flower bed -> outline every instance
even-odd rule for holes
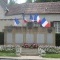
[[[17,46],[11,45],[0,45],[0,56],[20,56],[21,52],[21,48],[20,45],[15,45]]]
[[[0,45],[0,56],[16,56],[16,52],[15,47],[11,45],[6,45],[8,46],[4,45]]]
[[[22,47],[27,48],[29,48],[29,45],[26,43],[25,42],[22,46]]]
[[[22,46],[22,47],[27,48],[38,48],[38,44],[34,43],[30,45],[26,43],[25,42]]]
[[[56,54],[60,53],[60,47],[52,46],[40,46],[38,47],[42,49],[48,54]]]
[[[33,44],[30,45],[30,48],[38,48],[38,44],[33,43]]]

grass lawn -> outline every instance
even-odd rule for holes
[[[13,57],[17,55],[14,53],[8,53],[0,52],[0,56],[12,56]]]
[[[43,57],[48,58],[60,58],[60,54],[47,54]]]

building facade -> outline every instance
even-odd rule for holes
[[[43,19],[45,17],[48,22],[52,22],[52,26],[56,28],[55,29],[56,33],[59,33],[60,31],[60,26],[59,28],[60,24],[59,26],[60,22],[59,23],[60,19],[60,2],[46,2],[48,3],[44,2],[46,3],[30,3],[18,4],[11,6],[7,6],[6,4],[4,5],[1,4],[0,9],[0,29],[1,27],[0,32],[2,32],[5,26],[12,26],[10,25],[14,26],[14,19],[17,18],[19,19],[20,23],[18,26],[25,26],[26,24],[25,22],[24,24],[23,15],[24,13],[26,20],[28,20],[29,22],[30,18],[30,14],[34,15],[35,14],[37,13],[37,15],[38,13],[42,21],[42,17]],[[4,0],[2,0],[2,1],[3,1]],[[6,5],[6,6],[5,7],[5,5]]]
[[[51,27],[53,27],[53,29],[55,32],[56,33],[60,33],[60,2],[47,2],[43,3],[29,3],[19,4],[7,6],[6,4],[6,6],[1,4],[0,5],[1,5],[0,8],[0,29],[1,27],[0,32],[4,32],[4,30],[6,34],[6,31],[9,32],[6,30],[5,29],[6,26],[13,26],[13,32],[14,30],[15,29],[15,33],[18,32],[16,30],[16,28],[15,28],[14,27],[14,19],[17,18],[18,18],[20,22],[21,23],[17,26],[19,27],[23,28],[21,27],[26,27],[27,25],[28,24],[24,22],[23,15],[25,15],[26,20],[29,21],[30,21],[30,14],[34,15],[35,14],[39,14],[41,21],[43,17],[44,18],[45,17],[48,22],[51,22]],[[28,41],[29,38],[28,37],[31,35],[32,39],[31,37],[32,41],[33,41],[34,38],[32,37],[35,35],[33,34],[28,34],[27,32],[26,36],[29,36],[27,37],[25,37],[25,41],[27,39]],[[24,38],[21,37],[21,36],[22,35],[17,33],[16,35],[17,37],[16,38],[18,41],[15,42],[19,42],[19,40],[18,35],[20,35],[21,39],[22,39],[21,42],[24,41]],[[37,35],[36,37],[38,37],[36,41],[34,40],[35,42],[41,38],[40,36],[44,36],[45,31],[42,35],[38,34]],[[11,42],[14,40],[12,36],[10,35],[12,34],[7,33],[9,34],[5,36],[9,36],[12,37],[11,40]],[[50,38],[49,36],[53,36],[54,35],[55,36],[53,32],[52,31],[53,35],[51,35],[50,32],[48,36]],[[48,39],[46,34],[46,38],[44,38],[43,37],[43,42],[44,40],[45,39],[45,40]],[[55,41],[54,36],[53,38],[48,41],[49,42],[50,41],[51,42],[50,40],[51,40]],[[11,39],[6,38],[4,39],[8,39],[8,44],[10,40]],[[53,43],[52,45],[56,45],[52,42]],[[47,33],[47,30],[45,30],[46,32]],[[39,27],[38,31],[40,29]],[[42,40],[40,41],[41,43],[42,41]],[[45,41],[44,44],[46,44]],[[21,28],[19,28],[17,28],[19,29]],[[32,30],[33,32],[33,29]],[[25,33],[25,30],[24,31]],[[14,36],[15,38],[15,35]]]

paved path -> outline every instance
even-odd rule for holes
[[[9,59],[7,60],[14,59],[21,60],[26,59],[30,60],[28,59],[34,60],[32,59],[36,60],[40,59],[38,60],[60,60],[60,58],[43,58],[39,56],[22,56],[18,57],[0,57],[0,60],[5,59]]]

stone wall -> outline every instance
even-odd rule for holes
[[[4,31],[4,44],[8,44],[17,45],[15,44],[20,45],[22,45],[24,43],[32,44],[33,43],[38,43],[40,45],[55,45],[55,32],[54,28],[47,28],[37,27],[33,27],[29,29],[28,27],[15,27],[11,26],[13,27],[9,26],[11,27],[6,27]]]

